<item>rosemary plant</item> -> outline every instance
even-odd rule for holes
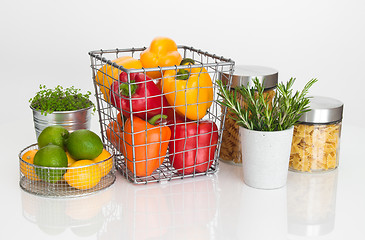
[[[55,111],[70,111],[77,110],[90,107],[93,107],[93,111],[95,111],[95,106],[89,99],[91,92],[89,91],[85,94],[80,93],[81,90],[74,88],[74,86],[68,88],[64,88],[59,85],[53,89],[47,89],[45,85],[40,85],[40,89],[33,98],[29,100],[31,107],[37,110],[41,111],[41,113],[47,115],[47,113],[51,113]]]
[[[260,131],[279,131],[287,129],[293,126],[305,112],[309,111],[309,97],[306,96],[310,88],[318,79],[311,79],[304,87],[302,91],[296,91],[294,94],[292,87],[295,81],[295,78],[291,78],[286,84],[282,83],[278,83],[276,95],[271,103],[267,97],[265,97],[264,90],[264,82],[261,83],[256,77],[253,81],[254,85],[251,89],[248,85],[237,88],[232,92],[223,84],[221,80],[218,80],[218,84],[220,92],[218,93],[223,99],[223,101],[219,101],[222,106],[226,106],[233,114],[233,116],[227,115],[230,117],[240,126],[248,129]],[[240,95],[246,104],[245,106],[241,106],[238,97]]]

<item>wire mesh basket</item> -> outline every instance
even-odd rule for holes
[[[95,160],[87,165],[72,167],[48,167],[38,166],[33,164],[33,158],[38,149],[38,144],[33,144],[23,149],[19,154],[19,159],[20,179],[19,183],[21,188],[26,191],[33,194],[50,197],[75,197],[88,195],[106,188],[110,186],[114,183],[116,178],[115,173],[115,165],[113,161],[115,149],[107,145],[104,146],[105,150],[109,152],[109,156],[105,159]]]
[[[115,159],[117,169],[130,181],[136,184],[190,177],[210,174],[218,171],[218,159],[226,109],[219,102],[223,100],[218,94],[218,86],[216,82],[223,73],[232,74],[235,61],[190,47],[178,46],[178,50],[183,59],[188,59],[188,64],[179,66],[148,68],[135,67],[125,68],[131,61],[138,62],[139,54],[147,48],[140,48],[101,50],[90,52],[91,62],[102,138],[104,143],[113,145],[116,149]],[[123,65],[125,59],[130,61]],[[232,83],[228,80],[227,87]]]

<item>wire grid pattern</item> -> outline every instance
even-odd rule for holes
[[[195,61],[195,65],[134,69],[126,69],[111,60],[125,56],[130,56],[138,59],[140,52],[147,48],[116,49],[93,51],[89,53],[91,60],[91,64],[102,138],[104,143],[112,145],[117,149],[115,154],[116,168],[131,182],[137,184],[197,176],[213,173],[218,170],[218,159],[226,112],[226,108],[221,106],[218,102],[223,100],[218,95],[218,87],[216,80],[220,79],[222,73],[233,73],[234,61],[190,47],[178,46],[178,50],[183,58],[189,58]],[[176,95],[181,91],[185,93],[185,101],[189,98],[185,90],[177,90],[175,97],[174,104],[164,105],[164,99],[168,94],[162,92],[164,82],[167,78],[163,74],[170,70],[175,71],[174,79],[180,69],[187,69],[190,73],[189,77],[196,75],[199,86],[201,79],[205,69],[212,81],[212,86],[204,87],[194,87],[199,100],[199,93],[203,94],[204,88],[209,88],[212,92],[212,99],[207,102],[176,104]],[[133,82],[133,74],[140,73],[147,75],[152,71],[157,71],[161,73],[161,78],[150,79],[146,77],[141,85],[146,92],[148,82],[152,82],[161,88],[158,95],[135,98],[120,94],[111,88],[111,82],[120,82],[118,78],[123,71],[126,75],[128,90],[130,96],[134,85],[138,86],[139,83]],[[149,97],[161,102],[160,115],[170,110],[173,112],[172,121],[162,121],[157,125],[151,128],[146,121],[144,128],[136,130],[135,121],[137,117],[149,120],[148,112],[155,110],[148,107]],[[196,124],[196,134],[190,135],[185,131],[185,139],[161,139],[164,127],[169,127],[173,136],[176,132],[176,128],[180,124],[186,131],[187,125]],[[211,105],[203,118],[196,120],[186,119],[187,112],[190,106],[198,112],[203,103]],[[195,153],[194,165],[176,169],[174,165],[174,156],[182,155],[185,166],[185,156]],[[216,130],[211,123],[211,130],[204,133],[199,133],[199,129],[206,120],[212,122],[217,126]],[[184,142],[184,150],[179,152],[171,153],[171,144],[178,144],[179,140]],[[133,104],[139,100],[145,100],[145,106],[144,111],[133,111]],[[160,133],[160,141],[148,142],[150,132],[156,130]],[[198,154],[209,150],[208,159],[201,163],[197,162]],[[198,140],[205,134],[210,140],[209,144],[201,145]],[[154,172],[148,174],[148,168],[157,161],[159,166]],[[154,157],[150,156],[152,149],[158,147],[159,154]],[[136,174],[138,169],[142,164],[146,174]],[[176,112],[179,107],[185,109],[184,117]],[[193,141],[195,148],[186,149],[188,141]],[[143,135],[145,140],[141,142],[135,141],[138,135]],[[128,132],[125,128],[129,120],[132,127]],[[122,101],[128,101],[127,107],[120,107]],[[169,148],[165,153],[163,147],[168,144]],[[217,140],[213,140],[213,135],[218,135]],[[145,157],[139,158],[142,151]],[[230,86],[231,78],[226,84]]]
[[[114,162],[114,148],[105,145],[106,150],[112,155],[110,157],[97,163],[78,167],[45,167],[34,165],[23,159],[23,155],[32,150],[38,150],[38,144],[33,144],[23,149],[19,154],[20,179],[19,184],[22,189],[30,193],[37,195],[49,197],[75,197],[88,195],[109,187],[114,183],[116,178],[115,173],[116,171]],[[71,173],[67,181],[64,177],[65,173]]]

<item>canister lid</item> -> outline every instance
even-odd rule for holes
[[[232,75],[232,82],[231,87],[233,88],[242,86],[247,86],[248,83],[250,87],[254,86],[252,79],[258,78],[260,82],[264,81],[264,88],[266,89],[276,87],[278,83],[278,71],[274,69],[268,67],[251,65],[236,65],[234,71]],[[228,73],[222,73],[222,80],[224,83],[228,82],[230,74]]]
[[[314,96],[310,98],[310,111],[306,112],[302,116],[299,120],[300,122],[315,123],[328,123],[337,121],[342,120],[343,112],[343,108],[344,104],[340,101],[332,98],[320,96]]]

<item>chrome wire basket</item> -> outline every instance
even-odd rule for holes
[[[226,110],[220,103],[223,99],[218,94],[219,88],[217,83],[222,73],[232,74],[235,61],[191,47],[178,46],[178,50],[183,59],[193,60],[191,64],[167,67],[147,68],[125,68],[122,60],[126,58],[132,61],[139,61],[139,55],[147,48],[137,48],[90,51],[92,74],[94,84],[102,138],[104,143],[113,145],[116,150],[115,157],[117,170],[131,182],[137,184],[192,177],[214,173],[218,170],[218,160]],[[152,113],[158,113],[157,122],[150,124]],[[157,72],[159,77],[147,77]],[[185,81],[177,85],[177,78]],[[230,87],[231,79],[224,83]],[[140,96],[135,92],[140,87]],[[140,108],[135,107],[139,104]]]
[[[106,144],[104,147],[111,155],[105,159],[99,161],[95,161],[91,164],[77,167],[46,167],[34,165],[33,160],[34,155],[38,149],[38,144],[32,144],[22,150],[19,154],[19,159],[20,179],[19,183],[21,188],[27,192],[37,195],[49,197],[75,197],[88,195],[97,192],[110,186],[114,183],[116,178],[115,173],[115,164],[113,163],[114,153],[114,149]]]

